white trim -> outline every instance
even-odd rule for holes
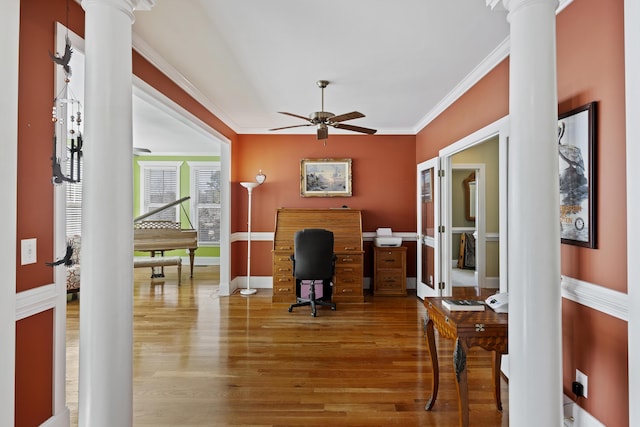
[[[177,121],[192,129],[206,138],[213,138],[212,151],[200,153],[194,152],[189,152],[187,156],[220,156],[220,151],[216,143],[229,142],[226,137],[216,130],[211,128],[190,112],[174,102],[144,81],[135,75],[133,77],[133,96],[137,97],[147,103],[156,107]],[[180,151],[175,153],[167,152],[163,152],[162,155],[167,156],[173,155],[178,156],[185,156],[185,152]],[[140,156],[149,155],[153,156],[154,153],[141,153]]]
[[[458,83],[454,89],[450,92],[419,122],[413,130],[414,134],[418,133],[461,97],[465,93],[483,78],[510,54],[510,37],[507,37],[477,66],[462,80]]]
[[[417,123],[413,131],[414,135],[418,133],[454,103],[471,88],[475,85],[506,58],[510,55],[510,36],[504,40],[477,66],[465,77],[457,84],[455,88],[444,97],[432,110],[427,113],[422,120]],[[555,14],[558,14],[574,1],[572,0],[561,0]],[[498,0],[487,0],[487,5],[492,7],[490,3],[497,3]]]
[[[634,244],[638,234],[637,225],[640,220],[640,201],[637,196],[640,192],[640,170],[638,166],[640,162],[640,123],[637,119],[640,115],[640,81],[638,77],[640,73],[640,46],[637,42],[640,38],[640,3],[636,0],[624,0],[625,89],[626,113],[626,168],[627,208],[627,237],[626,241],[627,255],[627,278],[628,306],[636,308],[628,314],[628,360],[637,362],[640,358],[640,264],[638,260],[640,256],[640,247]],[[636,363],[628,363],[629,384],[628,388],[629,408],[629,426],[640,426],[640,405],[631,403],[640,401],[640,366]]]
[[[163,58],[140,37],[134,31],[132,38],[133,49],[149,62],[189,95],[220,119],[236,133],[240,133],[237,126],[229,116],[209,99],[192,83],[172,65]]]
[[[0,69],[0,79],[3,85],[3,94],[0,98],[0,139],[2,143],[2,155],[0,155],[0,197],[5,205],[0,211],[0,270],[3,276],[0,288],[0,348],[0,406],[0,425],[13,426],[15,421],[15,340],[16,286],[16,244],[17,230],[16,221],[17,177],[17,145],[18,101],[20,0],[8,0],[2,2],[2,13],[0,13],[0,26],[3,30],[3,34],[0,38],[0,51],[7,60]]]
[[[55,284],[50,284],[21,292],[16,295],[16,321],[20,320],[45,311],[55,308],[57,296]]]
[[[63,411],[57,414],[55,414],[50,418],[40,425],[40,427],[70,427],[70,412],[68,407],[65,407]]]
[[[251,241],[274,241],[274,232],[251,232]],[[248,241],[248,232],[236,232],[231,234],[231,242],[239,242]]]
[[[219,143],[219,153],[215,153],[220,157],[221,171],[221,203],[223,207],[221,213],[220,260],[220,280],[219,295],[229,295],[231,254],[230,236],[231,232],[231,215],[230,211],[231,201],[231,143],[230,139],[173,101],[153,87],[134,75],[133,80],[134,93],[140,97],[142,92],[159,104],[173,111],[183,117]],[[202,96],[197,97],[185,88],[182,88],[227,124],[230,123],[208,103],[204,101]],[[140,39],[133,34],[134,48]],[[168,75],[165,69],[156,65],[160,71]],[[212,153],[205,153],[205,155],[212,155]],[[178,81],[174,80],[179,87]]]
[[[585,306],[625,321],[629,320],[629,299],[627,294],[607,288],[566,276],[561,276],[562,297],[573,301]]]
[[[606,426],[586,411],[567,395],[563,395],[563,408],[564,418],[563,427],[604,427]]]

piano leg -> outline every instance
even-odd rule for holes
[[[193,249],[189,249],[190,268],[190,277],[193,278],[194,259],[195,255],[195,250]]]

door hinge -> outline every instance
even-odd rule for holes
[[[445,231],[445,226],[441,225],[439,226],[438,227],[438,232],[440,233],[444,233]]]
[[[440,169],[439,171],[438,169],[438,176],[440,177],[444,177],[445,175],[445,171],[444,169]]]
[[[440,290],[444,290],[445,288],[445,283],[443,282],[439,282],[438,285],[438,289]]]

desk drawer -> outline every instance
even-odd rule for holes
[[[379,250],[376,254],[376,263],[375,268],[401,268],[403,265],[403,261],[404,253],[400,251],[388,250]]]
[[[376,278],[375,277],[376,282],[375,287],[376,291],[391,290],[396,290],[404,288],[402,281],[404,280],[404,274],[400,271],[392,271],[378,270]]]
[[[334,302],[363,302],[364,300],[363,292],[361,283],[357,284],[347,285],[338,285],[334,284],[333,291],[333,296],[332,298]]]

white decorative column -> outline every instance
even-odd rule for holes
[[[16,316],[16,243],[17,158],[18,104],[18,75],[20,4],[20,0],[10,0],[2,3],[2,11],[0,15],[0,26],[3,30],[3,34],[0,38],[0,51],[6,59],[0,70],[0,80],[3,85],[3,94],[0,98],[0,142],[3,151],[0,157],[0,197],[4,202],[0,210],[0,271],[2,271],[2,279],[0,286],[0,348],[0,426],[13,426],[15,422],[15,370]]]
[[[80,324],[79,383],[79,427],[126,427],[132,425],[132,345],[133,323],[132,301],[133,271],[133,200],[132,143],[132,35],[133,11],[139,3],[151,7],[150,1],[124,0],[82,0],[82,6],[85,11],[85,114],[82,231],[81,257],[82,262]]]
[[[508,241],[509,285],[509,358],[510,362],[509,393],[509,424],[517,427],[562,426],[562,375],[559,200],[557,125],[556,45],[555,29],[557,0],[502,0],[509,13],[511,50],[510,57],[509,111],[510,125],[508,176],[508,210],[509,226]]]
[[[628,364],[629,368],[629,426],[640,426],[640,406],[631,402],[640,402],[640,367],[637,362],[640,358],[640,310],[636,309],[640,306],[640,265],[637,261],[640,254],[640,248],[634,244],[637,237],[637,225],[640,218],[640,203],[637,196],[640,191],[640,171],[637,166],[640,162],[640,123],[637,118],[640,117],[640,81],[638,77],[640,73],[640,47],[636,41],[640,39],[640,28],[637,24],[640,20],[640,3],[636,0],[624,0],[625,60],[626,144],[627,201],[627,273],[628,281],[627,285],[629,313],[628,328],[628,360],[633,362]]]

